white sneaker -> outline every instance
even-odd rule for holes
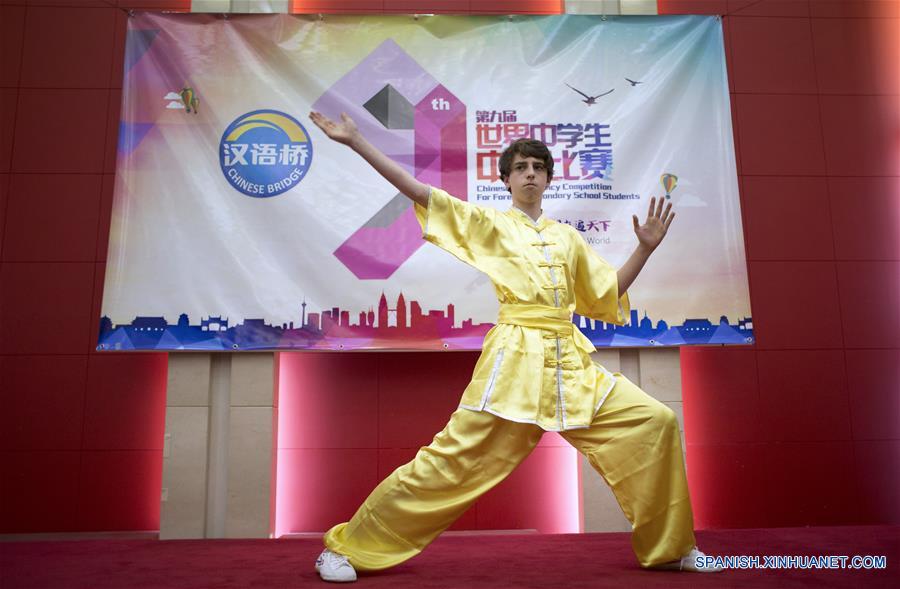
[[[695,546],[691,550],[687,555],[678,560],[649,567],[656,570],[684,571],[688,572],[711,573],[722,572],[724,567],[713,564],[707,556]]]
[[[357,580],[356,572],[346,556],[335,553],[326,548],[319,556],[316,561],[315,568],[322,580],[330,582],[353,582]]]

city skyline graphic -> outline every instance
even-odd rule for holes
[[[393,349],[438,350],[480,350],[485,335],[494,323],[475,323],[470,317],[456,323],[455,305],[451,303],[444,309],[424,311],[418,300],[407,301],[401,290],[392,308],[383,292],[377,304],[361,311],[353,311],[336,307],[308,312],[306,300],[300,302],[300,322],[270,324],[263,318],[248,318],[233,326],[227,317],[209,314],[194,325],[186,313],[182,313],[176,323],[169,323],[163,316],[138,316],[129,324],[114,324],[107,315],[100,318],[98,351],[150,350],[203,350],[207,351],[250,350],[360,350]],[[663,318],[656,321],[632,308],[628,323],[622,326],[574,315],[573,322],[596,347],[638,347],[696,345],[746,345],[754,342],[752,319],[746,316],[733,323],[724,315],[715,322],[707,318],[686,318],[681,325],[669,325]]]

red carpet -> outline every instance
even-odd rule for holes
[[[700,548],[712,555],[886,555],[886,570],[732,570],[712,575],[645,571],[638,568],[631,552],[627,534],[443,536],[418,557],[394,569],[362,576],[354,587],[388,587],[396,589],[456,588],[463,589],[563,588],[700,587],[804,587],[900,587],[900,526],[876,526],[850,527],[699,531]],[[0,585],[3,589],[212,588],[268,588],[335,587],[320,582],[312,567],[321,547],[320,542],[309,539],[280,540],[195,540],[187,541],[111,540],[0,542]]]

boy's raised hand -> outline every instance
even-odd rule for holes
[[[358,136],[359,132],[355,122],[345,113],[341,113],[341,122],[337,123],[319,112],[312,111],[309,116],[312,121],[331,139],[346,145],[351,145]]]
[[[633,221],[634,231],[639,241],[640,245],[652,252],[656,248],[665,236],[670,225],[675,217],[675,213],[671,212],[672,204],[670,201],[663,211],[664,199],[660,198],[657,206],[655,197],[651,199],[647,218],[644,224],[640,226],[637,216],[633,214]]]
[[[335,122],[319,112],[311,111],[309,117],[331,140],[347,145],[360,156],[400,192],[422,206],[427,208],[431,188],[413,177],[409,172],[366,140],[353,121],[346,113],[341,113],[341,122]]]

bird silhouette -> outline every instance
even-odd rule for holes
[[[565,85],[585,98],[581,101],[590,106],[591,105],[596,104],[596,100],[601,97],[611,93],[615,90],[613,89],[595,96],[590,96],[566,83]]]
[[[626,77],[625,80],[628,81],[631,85],[633,87],[644,82],[641,81],[638,81],[632,80]]]

